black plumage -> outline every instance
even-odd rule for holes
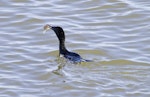
[[[47,25],[44,26],[44,30],[47,31],[48,29],[52,29],[56,34],[58,38],[59,42],[59,55],[62,55],[67,59],[75,63],[85,62],[89,62],[91,60],[86,60],[82,58],[79,54],[72,52],[68,51],[65,46],[65,34],[62,28],[58,26],[51,26],[47,24]]]

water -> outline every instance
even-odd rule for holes
[[[74,97],[150,97],[150,44],[149,46],[150,38],[150,6],[149,8],[150,1],[146,0],[137,0],[135,1],[125,0],[73,0],[11,0],[0,0],[0,29],[1,27],[0,36],[0,88],[0,93],[1,97]],[[79,53],[84,58],[94,60],[94,62],[89,63],[75,64],[59,62],[58,53],[58,41],[54,32],[50,31],[44,35],[42,33],[44,24],[58,25],[64,28],[66,36],[66,45],[69,50]],[[65,65],[64,68],[60,66]]]

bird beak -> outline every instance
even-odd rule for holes
[[[48,31],[46,30],[44,30],[43,33],[44,34]]]
[[[50,25],[46,24],[44,27],[43,35],[44,34],[48,31],[48,30],[52,28]]]

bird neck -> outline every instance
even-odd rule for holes
[[[68,51],[65,46],[65,34],[62,28],[60,27],[52,27],[52,31],[53,29],[58,38],[59,42],[59,54],[66,54]]]
[[[59,40],[59,54],[65,54],[67,51],[68,53],[68,51],[65,46],[65,39],[61,40]]]

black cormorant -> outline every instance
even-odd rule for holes
[[[65,46],[65,34],[62,28],[58,26],[52,26],[48,24],[47,23],[44,27],[44,32],[45,32],[50,29],[52,29],[56,34],[58,38],[59,42],[59,55],[62,55],[67,59],[73,62],[74,63],[86,62],[90,62],[92,60],[86,60],[82,58],[79,54],[72,52],[68,51]]]

